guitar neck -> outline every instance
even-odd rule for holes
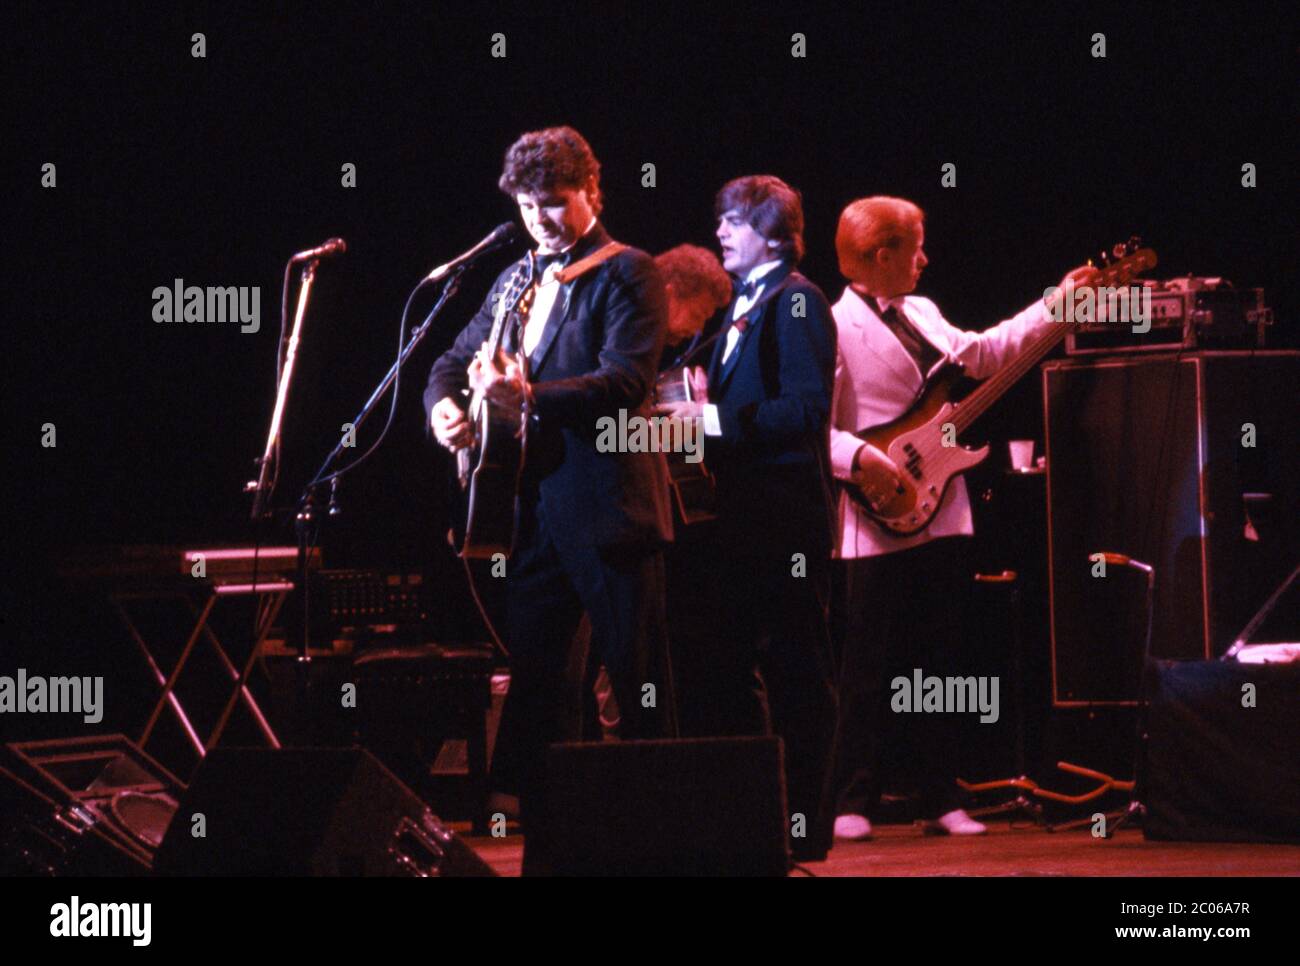
[[[1031,336],[1026,345],[1013,360],[984,382],[963,401],[954,414],[952,420],[958,433],[963,432],[1024,375],[1062,341],[1069,330],[1069,322],[1053,322]]]
[[[491,355],[494,359],[504,343],[507,324],[515,318],[521,304],[528,295],[528,290],[531,283],[531,269],[522,264],[512,276],[502,299],[487,341],[491,351]]]
[[[490,357],[495,359],[502,347],[504,340],[506,324],[506,320],[512,315],[508,311],[500,314],[500,316],[495,320],[487,341],[490,348]]]
[[[959,433],[964,431],[1026,373],[1063,340],[1068,333],[1071,323],[1068,318],[1064,321],[1053,321],[1033,334],[1019,354],[998,372],[983,383],[962,402],[951,419]],[[1138,248],[1139,241],[1135,237],[1125,246],[1116,246],[1115,253],[1119,260],[1102,268],[1091,283],[1097,290],[1117,284],[1127,285],[1135,276],[1155,266],[1157,262],[1155,252],[1146,248]]]

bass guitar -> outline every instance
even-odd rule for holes
[[[935,516],[952,479],[986,458],[989,446],[972,449],[957,445],[956,438],[1064,338],[1072,322],[1067,320],[1048,324],[1033,335],[1014,359],[959,402],[954,391],[962,376],[962,367],[952,362],[941,367],[927,384],[916,402],[906,413],[889,423],[861,430],[854,435],[880,450],[894,463],[900,482],[884,500],[873,502],[865,493],[891,489],[879,470],[868,468],[858,482],[844,482],[849,494],[882,528],[903,536],[921,532]],[[1115,247],[1112,258],[1098,268],[1099,274],[1093,285],[1097,288],[1127,285],[1133,278],[1157,265],[1157,255],[1135,238]]]

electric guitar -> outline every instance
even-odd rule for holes
[[[471,398],[467,416],[474,429],[473,444],[457,452],[457,476],[466,496],[464,531],[460,535],[459,556],[469,559],[489,559],[497,552],[509,557],[513,549],[518,519],[519,479],[524,466],[527,447],[527,414],[518,409],[504,407],[476,391]],[[532,259],[527,259],[516,269],[498,301],[495,318],[487,343],[492,358],[498,359],[506,332],[514,325],[520,334],[527,320],[535,292]]]
[[[850,496],[882,527],[901,536],[921,532],[935,516],[952,479],[983,460],[989,452],[987,445],[975,450],[958,445],[955,439],[1065,337],[1071,321],[1052,322],[1031,336],[1016,357],[962,400],[954,401],[954,391],[964,369],[954,362],[941,367],[906,413],[891,422],[859,431],[854,435],[885,453],[894,464],[902,484],[892,488],[882,478],[882,471],[867,467],[860,482],[844,482]],[[1157,255],[1135,237],[1113,249],[1113,257],[1106,256],[1092,287],[1122,286],[1157,264]],[[880,492],[891,488],[891,495],[875,503],[863,491]]]

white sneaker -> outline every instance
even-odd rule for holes
[[[973,819],[963,809],[956,809],[941,816],[936,820],[925,823],[925,830],[927,834],[965,836],[982,835],[987,833],[987,826]]]
[[[873,836],[872,827],[870,821],[867,817],[857,814],[837,815],[834,824],[834,838],[853,841],[861,841],[870,840]]]

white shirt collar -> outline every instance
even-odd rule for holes
[[[898,295],[884,300],[868,294],[864,294],[851,285],[847,288],[868,307],[880,317],[891,305],[897,307],[901,313],[905,295]]]
[[[782,264],[782,259],[775,259],[759,265],[750,270],[745,279],[746,282],[756,282],[761,278],[768,274]]]

